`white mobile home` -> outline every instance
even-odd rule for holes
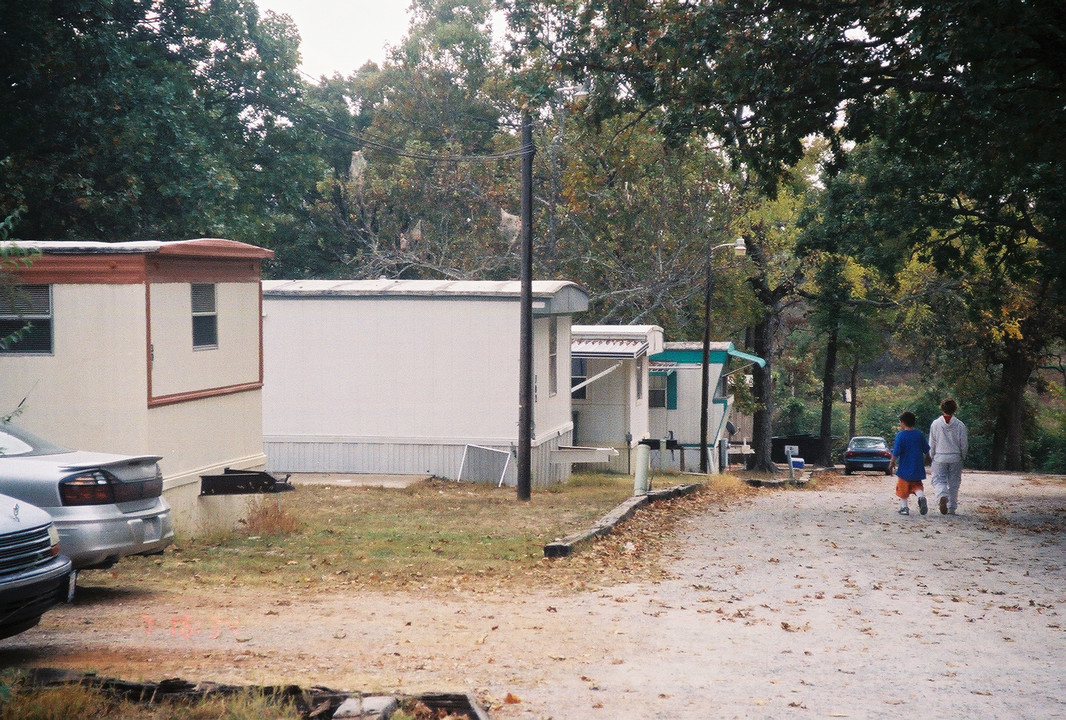
[[[649,418],[651,437],[671,440],[670,448],[657,459],[666,469],[699,470],[699,458],[702,393],[702,342],[666,342],[661,352],[651,355],[649,383],[651,387]],[[765,365],[764,359],[737,350],[730,342],[712,342],[709,355],[708,449],[720,461],[710,464],[713,471],[728,464],[726,423],[730,415],[733,399],[726,381],[728,375],[736,373],[748,364]],[[731,360],[745,363],[727,372]]]
[[[263,428],[269,470],[281,472],[428,473],[441,477],[516,482],[514,456],[518,440],[520,289],[519,282],[382,280],[365,281],[284,280],[263,282],[265,362]],[[573,444],[567,371],[570,366],[570,329],[572,316],[587,309],[587,293],[571,282],[538,281],[533,283],[533,362],[534,384],[532,466],[533,484],[544,485],[566,479],[570,471],[557,449]]]
[[[652,325],[615,326],[592,326],[581,325],[572,327],[571,352],[571,391],[576,445],[613,448],[619,453],[609,461],[609,470],[632,473],[632,450],[640,441],[653,437],[649,423],[649,355],[660,352],[663,348],[663,329]]]
[[[215,499],[200,498],[200,476],[232,469],[264,467],[261,421],[262,354],[261,333],[261,263],[272,251],[219,238],[168,242],[22,242],[5,244],[35,252],[30,265],[13,268],[20,294],[0,306],[0,337],[30,321],[31,333],[0,355],[0,414],[20,408],[17,423],[55,442],[80,449],[162,456],[165,496],[173,507],[177,531],[190,535],[213,523]]]

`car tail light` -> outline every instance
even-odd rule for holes
[[[155,477],[148,480],[129,482],[122,482],[109,473],[103,470],[88,471],[62,480],[59,485],[60,496],[63,506],[99,505],[119,503],[158,497],[162,494],[163,482],[161,471],[157,468]]]
[[[60,496],[63,505],[68,506],[111,504],[115,503],[115,496],[113,488],[115,481],[113,477],[101,470],[97,470],[79,474],[63,480],[59,485]]]

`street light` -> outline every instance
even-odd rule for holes
[[[704,329],[702,345],[702,368],[700,438],[700,473],[707,474],[709,470],[707,442],[708,438],[709,378],[710,332],[710,310],[713,287],[712,256],[714,251],[724,248],[732,248],[736,257],[744,256],[746,252],[745,240],[741,237],[732,242],[714,246],[708,249],[706,259],[704,311]]]

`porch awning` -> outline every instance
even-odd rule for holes
[[[606,358],[629,359],[640,357],[648,352],[649,344],[646,340],[616,339],[582,339],[575,337],[571,341],[571,356],[577,358]]]
[[[761,367],[765,367],[765,360],[757,356],[742,352],[731,348],[726,351],[729,356],[740,358],[759,365]]]

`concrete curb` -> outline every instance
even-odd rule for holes
[[[627,518],[637,509],[648,503],[686,495],[702,487],[703,483],[695,483],[652,491],[627,499],[586,530],[549,543],[544,546],[544,557],[555,558],[569,556],[577,545],[592,538],[607,534],[619,523]]]
[[[753,487],[762,487],[779,488],[790,485],[797,486],[801,486],[808,483],[812,475],[812,471],[803,471],[796,473],[795,479],[790,479],[786,472],[781,479],[776,479],[770,480],[751,478],[742,478],[744,482]]]

